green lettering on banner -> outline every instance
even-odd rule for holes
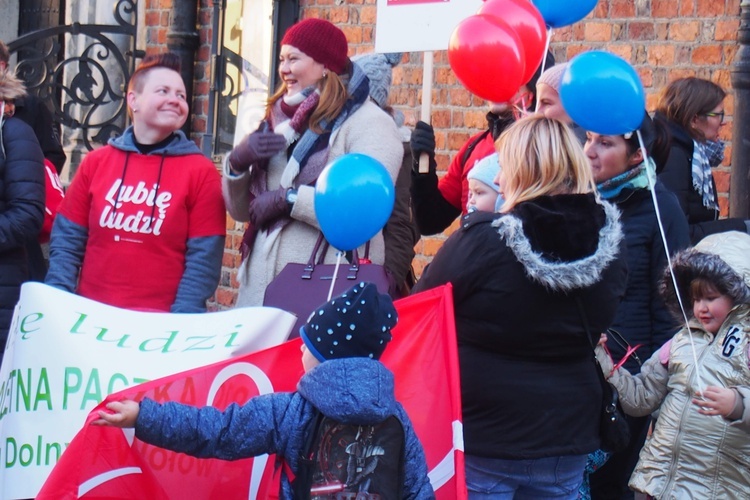
[[[139,347],[139,350],[143,352],[150,352],[159,350],[163,353],[174,352],[169,350],[169,348],[174,341],[179,332],[178,330],[169,332],[172,334],[168,337],[164,338],[158,338],[148,339],[142,342]],[[147,348],[147,345],[153,342],[157,342],[164,341],[163,345],[158,345],[153,348]]]
[[[101,385],[100,383],[98,369],[94,368],[90,373],[89,377],[81,404],[80,409],[84,411],[87,401],[92,401],[95,405],[102,401],[103,398],[101,390]]]
[[[122,348],[126,348],[130,347],[125,345],[126,341],[130,338],[130,334],[123,334],[119,339],[105,339],[105,335],[109,330],[105,328],[101,328],[100,333],[96,337],[96,341],[107,342],[117,342],[117,346]]]
[[[36,396],[33,410],[37,412],[40,402],[46,402],[48,411],[53,409],[52,404],[49,381],[46,368],[41,368],[40,377],[37,386]]]
[[[27,383],[24,383],[23,371],[17,370],[18,375],[17,379],[18,381],[16,402],[15,409],[16,412],[19,412],[19,404],[23,400],[26,411],[30,411],[31,407],[30,400],[30,390],[26,389],[28,385],[30,389],[31,381],[31,367],[27,371]]]
[[[68,395],[79,391],[82,383],[82,373],[80,369],[72,367],[66,367],[64,375],[63,402],[63,410],[68,410]],[[71,377],[75,377],[75,382],[71,384]]]
[[[70,330],[70,333],[75,334],[85,334],[85,332],[82,332],[78,330],[79,328],[88,316],[87,314],[81,313],[77,313],[79,314],[79,318],[78,319]]]
[[[58,462],[63,451],[70,443],[45,442],[41,434],[36,437],[36,442],[26,443],[18,443],[14,437],[7,437],[3,448],[0,452],[0,456],[4,453],[5,457],[2,462],[5,468],[11,468],[20,465],[21,467],[38,466],[47,466],[54,465]]]
[[[117,381],[122,382],[123,386],[122,389],[128,388],[128,381],[124,374],[119,373],[115,373],[110,379],[107,389],[107,394],[111,394],[116,392],[114,386]]]
[[[33,329],[30,328],[32,324],[40,320],[44,317],[44,313],[33,313],[28,315],[21,319],[19,329],[22,334],[21,338],[24,340],[28,340],[28,334],[35,332],[40,330],[39,326]]]
[[[228,335],[228,339],[224,346],[228,348],[237,347],[237,345],[233,343],[237,336],[238,336],[239,332],[236,331],[229,334]],[[235,325],[235,328],[240,328],[243,326],[241,325]]]

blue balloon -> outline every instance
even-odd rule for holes
[[[316,216],[323,234],[332,246],[343,251],[352,250],[367,242],[381,230],[390,216],[394,205],[395,191],[394,185],[389,173],[383,165],[372,157],[362,154],[346,154],[336,159],[324,168],[317,181],[315,188],[314,205]]]
[[[599,0],[575,0],[571,1],[557,0],[532,0],[534,5],[537,7],[547,25],[553,28],[558,28],[572,24],[582,19],[592,11]]]
[[[645,113],[645,93],[637,72],[627,61],[615,55],[601,51],[592,51],[578,55],[570,61],[563,75],[559,93],[564,109],[573,121],[586,130],[605,135],[619,135],[634,131],[640,127]]]

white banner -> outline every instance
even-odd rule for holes
[[[377,0],[377,11],[375,51],[379,53],[447,50],[450,36],[457,25],[464,19],[477,12],[484,0]]]
[[[109,394],[150,380],[274,346],[284,341],[296,320],[292,314],[273,308],[241,308],[222,312],[199,314],[178,314],[137,312],[112,307],[38,283],[23,284],[0,371],[0,499],[33,498],[71,439],[82,426],[88,413]]]

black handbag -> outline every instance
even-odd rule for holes
[[[625,450],[630,442],[630,427],[620,404],[617,389],[605,379],[602,369],[594,353],[595,347],[591,337],[586,314],[580,299],[576,296],[576,301],[587,338],[592,350],[594,364],[602,389],[602,399],[599,423],[600,448],[604,451],[614,453]]]
[[[297,321],[289,337],[291,339],[299,336],[299,328],[304,325],[314,309],[327,301],[329,291],[336,264],[323,264],[329,245],[321,232],[307,263],[288,263],[276,277],[270,282],[265,291],[263,305],[278,308],[297,315]],[[370,282],[375,284],[381,293],[388,293],[390,280],[383,265],[369,263],[369,241],[365,247],[365,257],[360,261],[356,248],[351,253],[351,262],[343,262],[340,266],[333,289],[332,298],[340,294],[359,282]]]

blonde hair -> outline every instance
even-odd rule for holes
[[[555,119],[546,118],[542,115],[531,115],[518,121],[508,128],[498,139],[495,144],[498,153],[504,184],[502,193],[505,201],[499,212],[506,213],[519,203],[546,195],[596,193],[593,177],[589,162],[578,140],[568,126]]]
[[[320,123],[324,120],[330,122],[340,114],[349,96],[347,89],[340,76],[331,71],[327,71],[318,83],[318,87],[320,91],[320,99],[316,108],[312,113],[310,117],[309,128],[319,134],[323,132]],[[283,80],[276,92],[269,98],[266,114],[266,119],[270,118],[270,111],[273,105],[285,95],[287,88]]]

